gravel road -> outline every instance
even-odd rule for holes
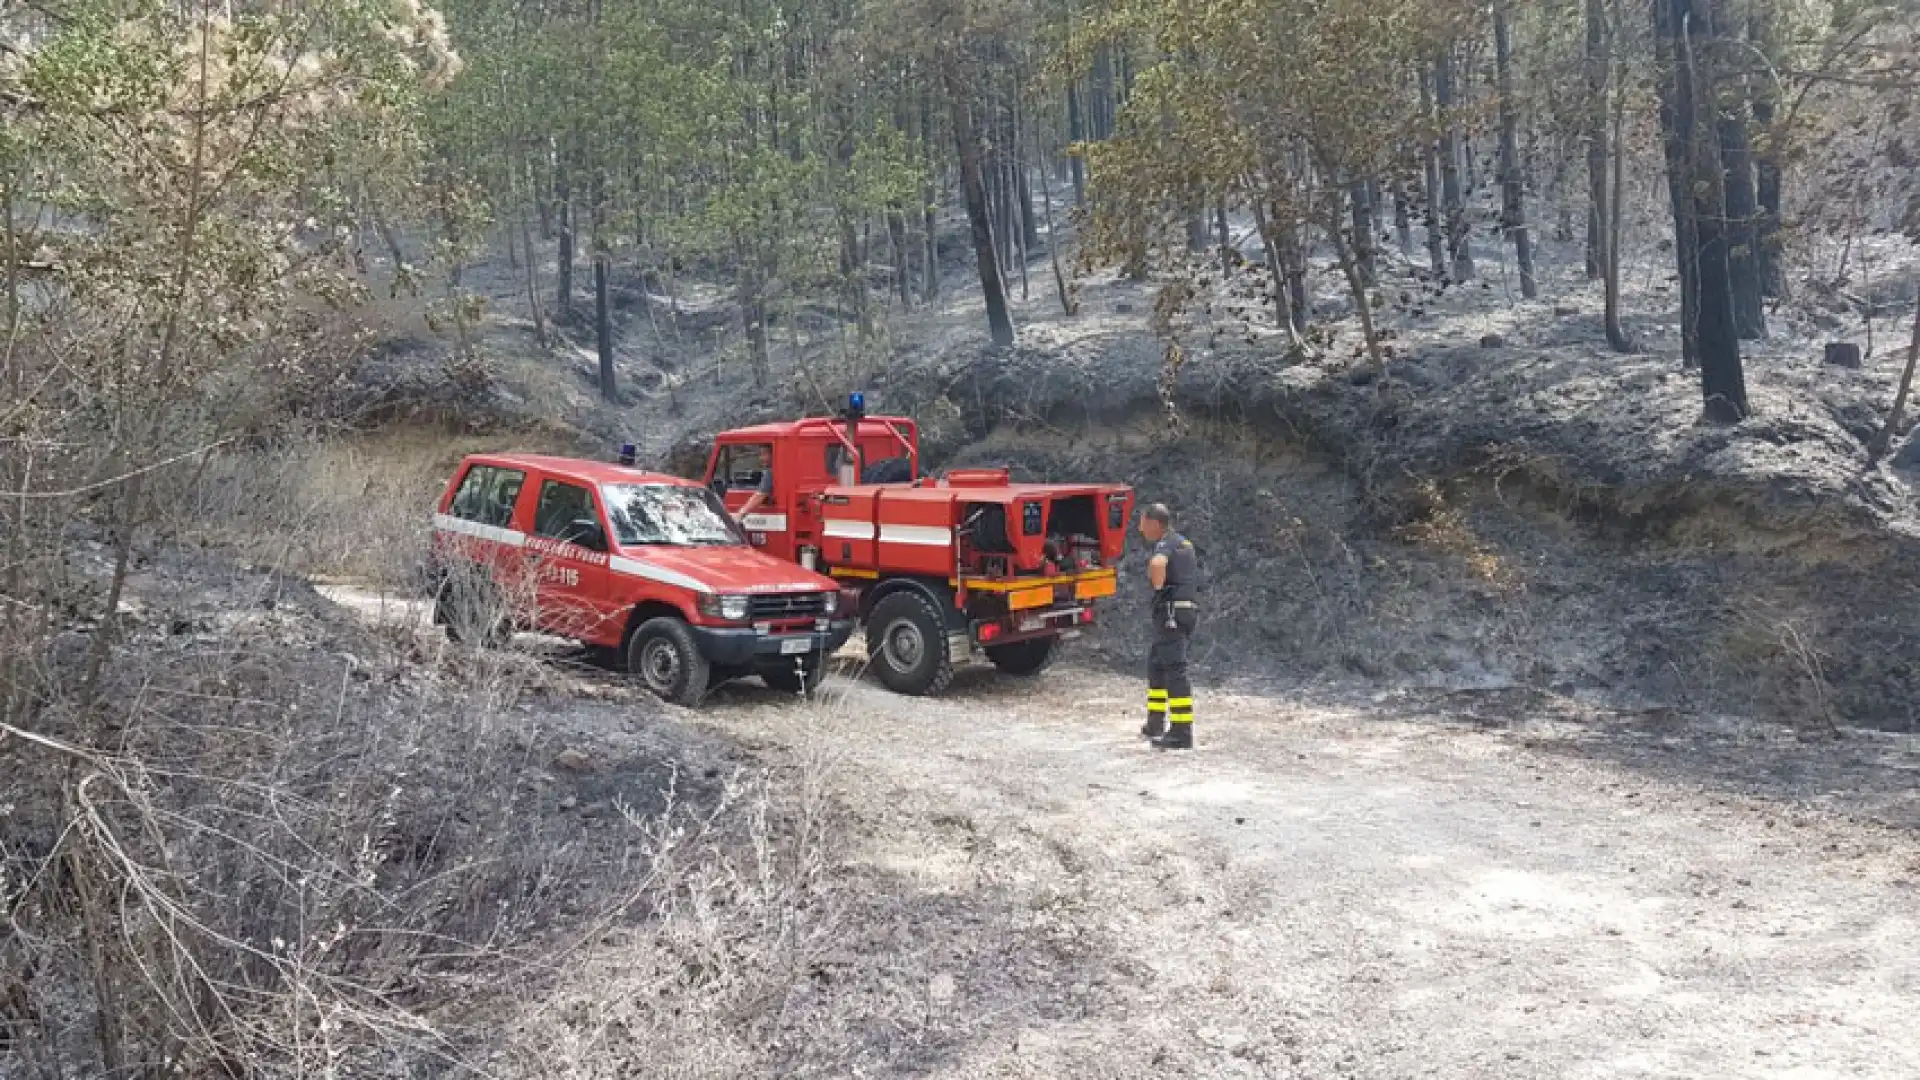
[[[843,946],[835,1006],[855,1031],[887,1030],[857,1074],[962,1077],[1187,1076],[1441,1078],[1900,1078],[1920,1077],[1920,1042],[1909,1025],[1920,995],[1919,739],[1866,732],[1817,743],[1762,724],[1597,712],[1528,693],[1436,696],[1200,689],[1195,753],[1153,753],[1137,736],[1144,696],[1137,681],[1064,665],[1031,682],[966,668],[945,697],[910,700],[843,674],[810,706],[748,682],[719,689],[699,711],[668,715],[739,742],[765,762],[822,768],[845,813],[840,857],[860,913]],[[322,590],[372,618],[394,611],[348,589]]]
[[[1766,1077],[1909,1078],[1920,1074],[1920,1041],[1908,1026],[1920,983],[1920,925],[1912,882],[1920,877],[1912,834],[1638,767],[1627,756],[1586,754],[1586,726],[1517,718],[1489,731],[1413,703],[1304,706],[1275,695],[1201,692],[1197,753],[1155,754],[1138,739],[1141,688],[1113,675],[1057,669],[1035,683],[971,676],[938,701],[901,699],[868,682],[840,682],[825,717],[751,689],[722,694],[700,722],[786,750],[827,748],[854,782],[842,785],[864,829],[857,858],[911,891],[997,894],[1061,951],[1030,972],[1012,957],[931,974],[930,1001],[975,1036],[927,1072],[943,1076]],[[1765,757],[1832,754],[1753,730],[1693,749]],[[1878,747],[1911,769],[1920,756],[1897,739]],[[1653,756],[1673,758],[1671,737],[1657,737]]]

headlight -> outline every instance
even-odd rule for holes
[[[704,595],[699,598],[699,609],[703,615],[732,622],[741,622],[746,620],[750,613],[750,599],[745,596],[730,595],[726,596]]]

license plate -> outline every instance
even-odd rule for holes
[[[811,640],[807,638],[795,638],[782,641],[780,648],[781,655],[798,655],[807,653],[810,649],[812,644]]]
[[[1019,620],[1019,627],[1022,632],[1032,631],[1040,629],[1045,625],[1046,621],[1045,617],[1026,617]]]

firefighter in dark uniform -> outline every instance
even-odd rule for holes
[[[1197,621],[1198,560],[1192,543],[1172,529],[1172,514],[1164,504],[1153,504],[1145,509],[1138,529],[1149,545],[1148,576],[1154,592],[1152,610],[1154,637],[1148,661],[1148,721],[1141,731],[1157,749],[1191,749],[1193,716],[1192,689],[1188,671],[1189,643]]]

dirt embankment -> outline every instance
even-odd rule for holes
[[[1606,356],[1595,313],[1576,306],[1515,305],[1500,315],[1398,312],[1386,322],[1401,344],[1383,379],[1341,355],[1290,361],[1222,295],[1179,325],[1184,360],[1169,385],[1164,341],[1143,328],[1150,292],[1118,282],[1088,289],[1086,313],[1027,328],[1021,347],[1003,355],[936,341],[894,366],[887,405],[923,418],[935,456],[958,463],[1008,461],[1028,475],[1118,477],[1175,506],[1210,556],[1213,619],[1199,651],[1218,668],[1433,685],[1529,684],[1566,693],[1757,713],[1822,728],[1837,722],[1910,729],[1920,641],[1920,523],[1903,459],[1869,470],[1864,446],[1879,424],[1898,366],[1886,361],[1863,372],[1824,367],[1783,315],[1781,337],[1748,360],[1756,418],[1733,429],[1700,426],[1697,382],[1666,353]],[[1136,614],[1123,599],[1118,631],[1130,656]],[[1638,331],[1658,346],[1660,325]]]

